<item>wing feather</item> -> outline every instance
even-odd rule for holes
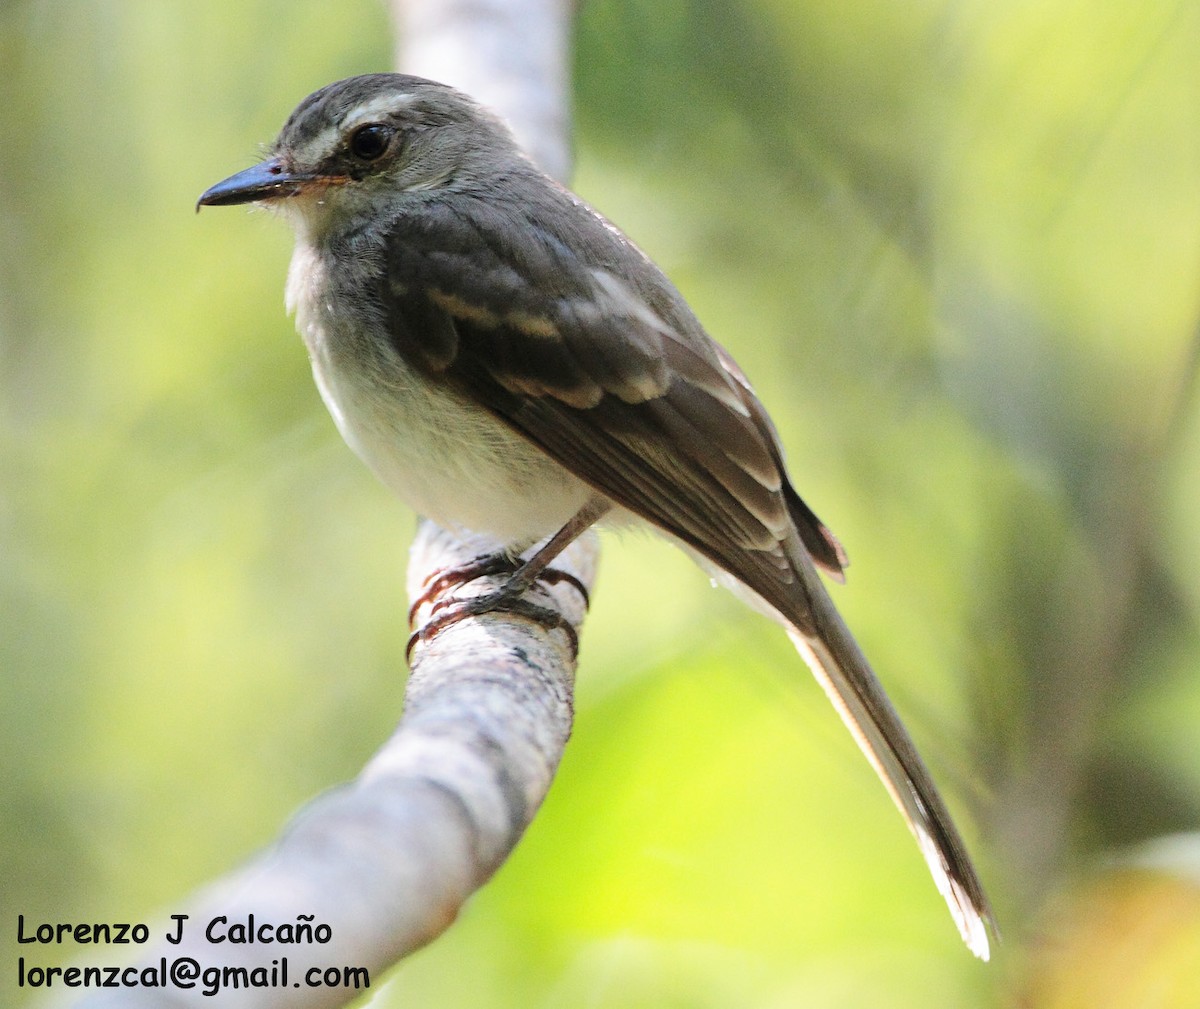
[[[839,543],[790,486],[774,426],[732,358],[709,339],[673,287],[632,244],[598,216],[552,205],[571,196],[543,185],[522,204],[464,202],[396,225],[387,261],[390,272],[382,301],[397,352],[502,420],[600,493],[677,538],[743,586],[787,623],[794,640],[904,815],[969,946],[985,958],[991,911],[950,816],[906,731],[817,577],[814,562],[839,578],[846,562]]]

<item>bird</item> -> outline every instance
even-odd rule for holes
[[[258,204],[279,212],[294,227],[295,245],[286,283],[286,302],[310,355],[316,385],[343,438],[383,483],[417,512],[448,529],[490,534],[504,544],[513,570],[506,584],[471,612],[513,603],[563,547],[596,523],[642,522],[680,546],[751,605],[782,624],[899,808],[970,951],[986,961],[996,926],[987,896],[956,826],[909,734],[822,583],[818,570],[840,581],[848,560],[840,543],[792,487],[776,427],[740,367],[707,332],[669,278],[617,226],[533,164],[499,116],[451,86],[401,73],[372,73],[336,81],[305,98],[290,115],[263,160],[205,190],[196,206]]]

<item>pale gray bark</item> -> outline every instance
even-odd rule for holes
[[[397,37],[397,68],[455,86],[504,114],[523,146],[547,172],[564,183],[570,174],[570,32],[576,6],[575,0],[390,0]]]
[[[262,1009],[341,1006],[363,993],[352,988],[306,986],[304,976],[311,967],[367,967],[374,988],[388,967],[433,939],[453,922],[462,904],[505,860],[545,796],[571,729],[574,658],[571,635],[501,613],[458,622],[414,646],[404,714],[395,732],[353,783],[320,796],[285,827],[276,843],[245,866],[149,920],[157,940],[142,951],[142,965],[192,956],[201,968],[232,966],[269,969],[273,960],[287,956],[289,986],[224,991],[216,1004]],[[411,596],[418,597],[426,580],[496,547],[481,537],[461,539],[425,522],[413,546],[408,577]],[[244,923],[252,913],[258,923],[295,924],[304,914],[331,927],[327,943],[235,945],[209,942],[204,929],[217,916]],[[134,987],[88,994],[81,1000],[50,1003],[98,1009],[121,1006],[143,1009],[215,1004],[196,989]],[[586,599],[570,580],[538,587],[533,600],[558,612],[577,630],[586,612]],[[597,557],[595,534],[587,534],[557,559],[552,567],[590,585]],[[190,915],[181,946],[161,939],[176,912]],[[478,580],[454,592],[465,597],[502,584],[502,576]],[[415,614],[418,628],[428,620],[434,599]]]

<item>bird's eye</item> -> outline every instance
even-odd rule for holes
[[[386,151],[394,131],[388,126],[381,124],[369,124],[356,129],[350,137],[348,146],[351,153],[356,157],[364,161],[374,161],[383,155]]]

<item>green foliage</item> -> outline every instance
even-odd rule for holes
[[[847,545],[853,566],[836,595],[964,820],[1008,938],[1000,969],[981,968],[964,952],[900,821],[781,634],[711,589],[687,562],[644,536],[609,537],[583,651],[576,732],[551,796],[516,855],[443,939],[398,972],[378,1005],[663,1007],[1004,1005],[1050,893],[1121,846],[1195,826],[1200,816],[1200,649],[1198,319],[1200,284],[1200,6],[1186,2],[829,3],[788,0],[594,0],[582,9],[577,51],[578,189],[657,258],[754,380],[781,428],[798,488]],[[390,65],[388,27],[377,3],[25,2],[0,7],[0,760],[0,928],[17,916],[94,921],[150,914],[267,841],[298,803],[354,773],[394,723],[402,694],[407,516],[342,447],[319,402],[281,300],[290,236],[264,214],[190,212],[205,186],[248,163],[301,96],[333,78]],[[1181,954],[1146,967],[1165,977],[1198,957],[1191,928]],[[1044,968],[1033,994],[1059,988]],[[1104,951],[1099,927],[1079,942]]]

